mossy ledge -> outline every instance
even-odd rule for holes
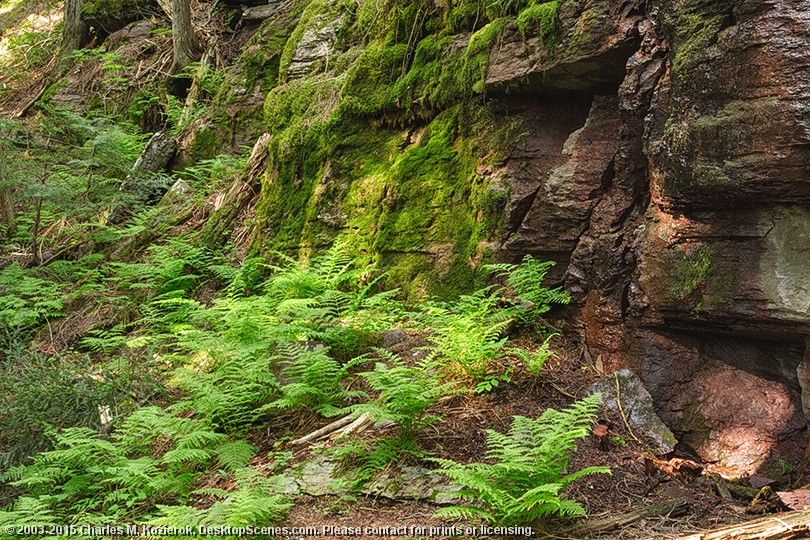
[[[381,264],[393,285],[403,286],[410,297],[432,294],[451,296],[475,286],[481,262],[491,258],[490,244],[500,234],[503,209],[510,195],[478,172],[483,166],[496,165],[517,141],[504,135],[514,132],[513,119],[496,119],[486,99],[484,82],[491,49],[498,44],[507,25],[519,22],[526,33],[537,33],[550,42],[556,33],[559,2],[501,2],[465,1],[451,5],[391,0],[380,2],[312,2],[307,4],[278,57],[278,74],[251,73],[251,80],[278,81],[268,92],[264,107],[265,129],[274,136],[268,148],[269,163],[256,213],[256,227],[251,248],[254,254],[269,254],[278,251],[306,257],[340,236],[347,236],[355,252]]]

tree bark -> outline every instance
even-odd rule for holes
[[[16,233],[16,225],[14,204],[13,197],[13,186],[7,166],[6,146],[0,141],[0,220],[5,228],[7,238],[13,237]]]
[[[173,60],[170,72],[174,76],[191,63],[196,61],[200,58],[201,52],[200,44],[193,30],[191,19],[190,0],[172,0],[172,26]]]
[[[60,58],[82,47],[87,43],[89,36],[89,29],[87,24],[82,20],[81,16],[84,0],[65,0],[64,5],[64,15],[63,24],[62,43],[60,51]]]
[[[120,187],[120,191],[126,200],[115,201],[107,219],[107,224],[116,225],[122,223],[132,216],[132,208],[137,205],[145,203],[158,194],[154,187],[149,185],[149,181],[166,168],[177,150],[177,143],[168,133],[161,131],[153,134],[149,141],[134,165],[131,173],[125,178]]]

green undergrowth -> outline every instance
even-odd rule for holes
[[[390,0],[374,3],[312,2],[307,5],[285,43],[279,59],[278,84],[269,90],[264,106],[264,125],[273,138],[269,147],[269,164],[257,210],[251,254],[310,252],[349,232],[355,239],[353,248],[389,269],[389,284],[405,285],[408,298],[434,294],[453,295],[471,290],[471,284],[483,282],[479,261],[489,258],[487,242],[498,238],[509,193],[476,172],[481,168],[499,164],[521,137],[516,121],[496,116],[485,100],[485,76],[491,51],[498,46],[507,27],[515,22],[526,36],[539,33],[550,46],[559,26],[557,19],[558,2],[508,1],[491,3],[476,1],[442,5],[425,1],[412,3]],[[295,58],[300,41],[318,36],[331,49],[328,55],[305,67]],[[281,42],[277,40],[268,49],[276,55]]]
[[[434,459],[440,466],[439,470],[464,487],[457,495],[465,500],[480,503],[480,505],[456,505],[441,509],[436,515],[443,517],[464,517],[474,522],[479,518],[491,523],[503,525],[518,525],[532,522],[538,518],[550,515],[572,516],[586,514],[580,503],[560,498],[562,491],[569,484],[586,475],[611,472],[605,467],[589,467],[572,473],[567,471],[571,453],[576,449],[575,442],[588,436],[594,418],[598,411],[600,396],[596,394],[575,403],[568,409],[561,411],[548,409],[537,420],[516,415],[508,432],[504,434],[487,429],[487,462],[464,464],[444,459]]]
[[[431,456],[419,445],[420,436],[441,422],[444,397],[496,391],[515,377],[542,377],[551,339],[540,317],[569,298],[564,291],[541,286],[549,265],[527,257],[521,264],[492,264],[487,242],[498,238],[509,197],[508,180],[490,181],[482,170],[500,166],[525,131],[518,122],[500,115],[486,102],[486,70],[490,54],[513,22],[526,37],[538,32],[549,48],[556,28],[558,2],[466,0],[449,4],[384,0],[380,2],[299,2],[267,24],[240,53],[238,71],[188,67],[195,100],[181,100],[154,86],[128,87],[126,62],[113,51],[86,48],[73,55],[74,67],[96,63],[112,87],[82,115],[40,104],[29,122],[0,123],[0,233],[2,237],[0,302],[0,525],[32,538],[52,525],[79,527],[54,531],[53,538],[97,538],[83,527],[105,528],[118,537],[126,524],[175,527],[271,525],[282,521],[295,501],[288,492],[289,426],[361,414],[392,424],[392,437],[342,440],[337,451],[355,490],[399,458],[423,461]],[[217,156],[226,131],[230,141],[242,129],[270,133],[260,199],[244,227],[254,226],[250,250],[226,242],[236,210],[228,208],[205,225],[213,196],[248,178],[246,156]],[[197,127],[186,141],[191,161],[178,163],[179,171],[140,176],[132,189],[124,189],[148,137],[138,127],[158,125],[179,136]],[[229,107],[240,107],[236,93],[223,90],[240,77],[249,96],[256,89],[267,93],[261,116],[235,121]],[[557,487],[574,479],[553,468],[538,480],[549,504],[540,513],[565,514],[572,510]],[[295,59],[299,42],[314,31],[330,41],[331,54],[303,68]],[[541,417],[575,440],[590,416],[584,404],[579,417]],[[381,348],[384,332],[397,328],[422,347],[400,353]],[[535,350],[517,349],[509,340],[514,328],[538,332]],[[511,523],[512,515],[485,510],[497,502],[478,497],[484,520]],[[169,185],[183,179],[191,191],[156,203]],[[130,211],[123,224],[113,226],[111,217],[121,207]],[[543,455],[554,462],[574,450],[562,443],[558,452]],[[107,1],[88,4],[88,10],[118,5]],[[506,477],[495,475],[488,480],[499,488]]]
[[[180,238],[152,248],[142,261],[103,263],[82,271],[88,290],[105,283],[112,305],[131,310],[128,320],[90,332],[66,356],[151,358],[149,372],[161,382],[157,402],[125,405],[117,396],[144,392],[142,381],[123,388],[113,372],[76,372],[87,387],[78,389],[76,405],[63,404],[64,411],[75,410],[75,419],[52,417],[57,427],[36,418],[51,446],[1,473],[11,491],[0,514],[0,526],[53,525],[112,527],[134,524],[175,527],[268,525],[282,520],[293,503],[285,489],[283,453],[275,452],[273,473],[259,473],[251,464],[262,455],[247,436],[256,429],[271,431],[275,419],[290,416],[330,418],[350,414],[368,414],[378,421],[390,421],[398,428],[393,440],[349,441],[339,452],[346,466],[356,472],[355,489],[387,464],[406,454],[417,460],[429,456],[417,445],[417,433],[442,419],[436,405],[441,398],[455,393],[486,392],[497,387],[490,374],[507,383],[515,369],[511,359],[527,357],[512,352],[505,329],[508,324],[531,326],[550,304],[567,302],[566,294],[540,285],[547,266],[528,258],[520,265],[493,265],[486,272],[499,275],[504,285],[492,285],[461,299],[406,306],[398,298],[399,291],[386,289],[375,268],[354,257],[343,240],[304,263],[277,253],[275,264],[251,258],[236,266],[224,255]],[[425,335],[429,342],[419,360],[378,347],[381,332],[396,327]],[[59,383],[29,369],[17,372],[15,383],[37,383],[43,392],[66,393]],[[108,417],[100,427],[91,417],[106,408]],[[13,410],[5,404],[0,419],[23,418],[6,416]],[[38,394],[17,389],[10,392],[35,398]],[[59,314],[47,310],[38,316],[48,320]],[[91,538],[80,530],[71,536]],[[6,373],[15,360],[7,358]]]

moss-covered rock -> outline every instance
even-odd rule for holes
[[[134,21],[148,18],[161,12],[156,0],[87,0],[82,7],[82,19],[86,21],[100,41]]]

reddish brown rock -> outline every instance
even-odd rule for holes
[[[659,3],[566,2],[560,12],[565,37],[557,50],[548,53],[539,38],[507,33],[502,47],[493,52],[487,78],[488,89],[499,99],[515,101],[514,95],[533,95],[541,114],[551,115],[563,90],[594,100],[586,122],[557,122],[556,129],[538,119],[522,153],[512,156],[503,176],[512,179],[512,199],[502,256],[514,258],[525,251],[558,260],[579,308],[576,319],[585,347],[610,370],[628,366],[640,372],[662,416],[706,461],[736,465],[740,473],[766,472],[780,459],[795,459],[804,446],[806,427],[795,369],[804,356],[804,337],[810,334],[810,114],[810,4],[805,0],[753,2],[742,0],[665,0]],[[513,97],[499,94],[507,88]]]

